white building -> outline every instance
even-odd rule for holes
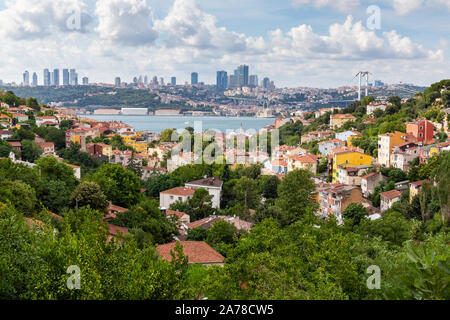
[[[164,191],[160,193],[160,208],[163,209],[169,209],[171,204],[172,204],[178,201],[185,202],[192,198],[194,194],[195,190],[193,189],[188,188],[184,187],[178,187]]]
[[[223,183],[224,182],[214,177],[209,177],[211,178],[206,178],[190,182],[185,184],[186,188],[191,188],[195,190],[201,188],[203,188],[207,190],[209,194],[213,196],[212,201],[212,205],[213,207],[218,209],[220,208],[221,194]]]

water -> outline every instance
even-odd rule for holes
[[[174,129],[181,130],[189,126],[194,128],[199,131],[195,126],[197,122],[201,123],[202,131],[209,129],[214,129],[226,133],[228,129],[235,131],[240,129],[241,125],[245,131],[252,129],[257,131],[266,126],[273,123],[275,119],[271,118],[241,117],[222,117],[206,116],[202,117],[184,116],[135,116],[113,115],[90,115],[86,116],[82,115],[80,116],[101,121],[121,121],[135,128],[135,130],[140,131],[148,130],[156,133],[160,133],[166,129]]]

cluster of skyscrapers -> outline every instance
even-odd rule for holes
[[[53,71],[49,71],[49,69],[43,69],[43,86],[61,86],[59,85],[68,86],[75,86],[79,85],[78,74],[75,69],[62,69],[62,80],[60,77],[60,69],[54,69]],[[27,70],[23,74],[23,86],[38,86],[38,76],[36,72],[33,73],[31,83],[30,80],[30,74]],[[88,85],[90,80],[86,77],[82,77],[82,85]]]
[[[259,85],[258,76],[256,75],[249,75],[249,66],[245,65],[240,65],[234,72],[234,73],[228,76],[228,73],[225,71],[217,71],[217,77],[216,84],[217,88],[222,89],[229,89],[243,87],[256,87]],[[267,89],[271,89],[275,87],[273,83],[269,78],[264,78],[261,84],[261,86]]]

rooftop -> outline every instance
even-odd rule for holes
[[[195,190],[191,189],[192,188],[181,187],[178,187],[174,188],[160,192],[163,194],[167,194],[181,196],[190,196],[194,195]]]
[[[202,241],[182,241],[178,243],[182,244],[184,255],[188,257],[188,263],[223,263],[224,257],[212,248],[206,243]],[[175,249],[176,242],[172,242],[172,243],[161,245],[156,248],[158,255],[165,260],[172,261],[171,251]]]
[[[381,193],[381,196],[384,197],[385,197],[392,200],[393,199],[397,198],[401,196],[401,192],[397,190],[393,190],[389,191]]]

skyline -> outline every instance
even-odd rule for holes
[[[56,2],[20,0],[13,2],[0,4],[0,17],[5,24],[1,34],[11,45],[0,48],[0,80],[19,83],[24,70],[31,70],[54,69],[59,65],[71,65],[81,74],[88,74],[92,83],[112,83],[117,75],[128,82],[137,74],[155,74],[165,78],[176,77],[178,83],[190,82],[191,72],[199,72],[199,82],[215,83],[217,70],[225,70],[230,74],[238,64],[250,65],[252,74],[273,79],[279,87],[308,87],[327,88],[358,85],[354,75],[361,70],[371,70],[374,79],[380,79],[388,83],[404,82],[427,86],[450,75],[450,66],[448,57],[450,28],[446,22],[450,7],[450,3],[442,0],[414,1],[407,6],[401,6],[402,1],[364,1],[352,0],[328,1],[300,0],[263,3],[250,0],[222,4],[200,0],[174,1],[167,3],[160,1],[128,0],[97,1],[65,0]],[[369,16],[365,10],[372,3],[381,8],[381,30],[369,30],[366,21]],[[80,30],[69,30],[66,23],[71,14],[67,12],[71,5],[79,5],[82,11]]]

